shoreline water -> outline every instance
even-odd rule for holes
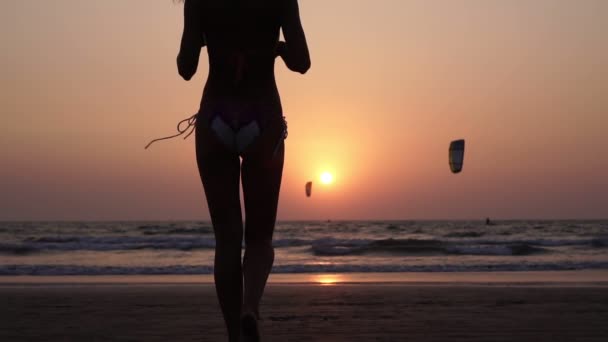
[[[353,285],[357,284],[368,285],[396,284],[403,285],[470,285],[549,286],[595,286],[608,287],[608,270],[578,270],[574,271],[534,271],[512,272],[422,272],[400,273],[311,273],[289,274],[271,274],[268,283],[279,285],[299,284],[314,285]],[[213,275],[108,275],[86,276],[25,276],[0,276],[0,286],[19,286],[84,285],[122,284],[145,285],[163,284],[168,285],[213,284]]]
[[[469,280],[468,274],[509,274],[509,278],[521,271],[525,282],[535,272],[558,272],[558,279],[561,271],[608,271],[608,221],[532,221],[498,221],[489,226],[482,222],[452,221],[339,221],[278,222],[274,235],[275,259],[271,281],[310,283],[312,274],[339,274],[341,282],[396,282],[422,278],[439,281],[461,277]],[[212,282],[215,241],[211,224],[203,221],[134,222],[40,222],[0,223],[0,283],[13,280],[37,282],[41,279],[56,282],[76,280],[95,281],[147,282],[157,279],[174,279],[167,282]]]

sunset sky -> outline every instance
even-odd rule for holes
[[[277,60],[277,79],[289,128],[279,219],[425,219],[608,218],[608,0],[557,1],[419,0],[300,0],[301,15],[312,57],[312,69],[304,76],[290,72]],[[148,140],[174,133],[176,122],[196,112],[208,70],[205,50],[196,78],[187,83],[178,76],[175,62],[182,26],[182,6],[170,0],[21,0],[0,2],[0,95],[2,132],[0,136],[0,220],[44,220],[209,219],[194,157],[194,139],[164,141],[144,150]],[[464,170],[458,176],[449,172],[447,151],[450,141],[461,138],[467,139]],[[322,185],[319,178],[324,171],[334,175],[332,184]],[[305,198],[304,183],[314,181],[312,198]]]

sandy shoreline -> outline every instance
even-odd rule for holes
[[[530,341],[608,341],[608,286],[556,283],[551,286],[528,284],[521,287],[518,283],[493,285],[457,283],[409,284],[396,282],[380,285],[368,283],[328,285],[308,284],[269,284],[263,303],[261,328],[266,341]],[[0,284],[0,341],[225,341],[224,330],[213,286],[209,284],[64,284],[50,285]]]

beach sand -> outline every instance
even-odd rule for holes
[[[608,341],[608,289],[605,285],[556,283],[538,284],[494,283],[490,284],[454,283],[396,283],[381,284],[367,283],[326,285],[312,284],[269,284],[263,301],[261,329],[265,341]],[[226,337],[213,284],[143,284],[91,283],[84,284],[0,284],[0,341],[225,341]]]

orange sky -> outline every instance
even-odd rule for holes
[[[301,12],[314,64],[306,76],[288,72],[283,63],[277,63],[277,78],[290,130],[279,213],[279,219],[419,219],[538,218],[607,218],[608,208],[608,90],[607,1],[554,1],[300,0]],[[176,122],[196,112],[207,72],[206,57],[191,83],[180,80],[174,63],[181,31],[181,7],[169,0],[91,1],[69,0],[19,0],[0,3],[0,34],[2,45],[0,87],[2,133],[0,137],[0,220],[78,219],[207,219],[208,214],[194,159],[194,140],[162,142],[144,152],[143,146],[152,138],[172,133]],[[447,163],[447,149],[451,139],[467,139],[464,173],[451,175]],[[329,186],[315,185],[312,199],[304,198],[304,182],[316,179],[325,169],[334,173],[335,182]]]

